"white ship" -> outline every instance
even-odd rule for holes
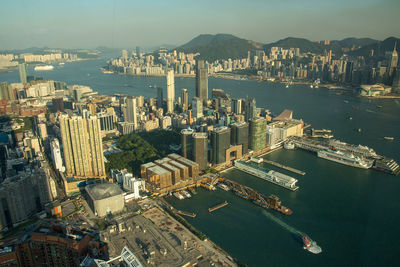
[[[43,66],[36,66],[34,67],[34,71],[44,71],[53,70],[54,68],[54,66],[50,65],[45,65]]]
[[[226,191],[229,191],[231,189],[226,185],[221,183],[220,182],[217,186],[222,189]]]
[[[317,152],[318,157],[322,158],[336,162],[350,166],[354,167],[363,168],[367,169],[372,167],[373,163],[373,160],[364,159],[354,155],[350,153],[344,153],[340,151],[334,150],[321,150]]]
[[[296,184],[298,180],[290,176],[283,174],[273,170],[264,169],[264,168],[261,169],[254,166],[254,167],[243,162],[239,160],[235,160],[234,164],[236,168],[250,174],[260,178],[267,181],[283,187],[293,191],[297,190],[299,188]]]
[[[183,200],[185,198],[178,192],[174,192],[173,195],[180,200]]]
[[[295,146],[293,142],[285,142],[284,144],[284,148],[290,150],[296,149],[295,148]]]
[[[184,196],[184,197],[189,198],[191,197],[190,193],[185,190],[183,190],[179,192]]]

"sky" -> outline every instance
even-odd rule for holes
[[[288,37],[300,37],[312,40],[336,40],[348,37],[368,37],[381,40],[391,36],[400,37],[400,0],[291,0],[203,0],[197,1],[189,0],[65,0],[0,0],[0,50],[9,49],[21,49],[31,47],[72,48],[94,48],[100,46],[105,46],[113,48],[154,47],[161,45],[182,45],[200,34],[228,33],[239,37],[263,43],[269,43]]]

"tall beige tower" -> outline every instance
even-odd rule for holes
[[[167,72],[167,113],[173,113],[174,109],[175,92],[174,77],[174,71],[173,69],[169,69]]]
[[[102,178],[106,177],[103,153],[102,141],[100,131],[100,123],[96,116],[92,116],[88,118],[83,118],[79,116],[74,116],[62,115],[60,118],[60,128],[62,140],[66,170],[66,175],[81,178]]]

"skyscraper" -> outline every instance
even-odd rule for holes
[[[66,170],[66,175],[81,178],[92,178],[90,177],[103,178],[106,176],[103,155],[102,141],[100,131],[100,123],[96,116],[92,116],[88,118],[84,118],[76,115],[70,117],[67,115],[60,115],[60,128],[64,153],[64,158]]]
[[[188,109],[188,95],[187,88],[186,90],[185,88],[181,90],[181,96],[182,106],[182,110],[185,111]]]
[[[390,58],[388,71],[389,77],[392,77],[396,68],[397,68],[398,62],[398,53],[396,49],[396,47],[397,43],[395,43],[392,53]]]
[[[231,103],[232,107],[232,112],[236,114],[242,114],[243,109],[242,105],[243,101],[243,99],[233,99]]]
[[[125,121],[133,123],[134,125],[135,131],[137,128],[137,101],[135,97],[129,96],[126,100],[126,116]]]
[[[158,87],[157,90],[157,107],[159,108],[163,108],[163,89],[160,87]]]
[[[18,65],[20,80],[20,82],[24,84],[27,83],[27,76],[26,65],[25,63],[21,63]]]
[[[169,69],[167,72],[167,113],[173,113],[174,109],[175,92],[174,77],[174,71],[173,69]]]
[[[263,149],[266,145],[266,128],[267,122],[265,118],[260,117],[256,117],[250,120],[249,121],[249,149],[256,151]]]
[[[183,129],[181,132],[181,138],[182,152],[182,156],[189,159],[193,159],[192,153],[193,149],[193,138],[192,136],[194,132],[194,130],[189,128],[190,129]]]
[[[231,127],[231,144],[234,145],[242,145],[242,154],[246,154],[248,150],[248,145],[249,137],[248,133],[249,129],[249,124],[245,122],[238,122],[230,125]]]
[[[199,164],[199,170],[204,171],[207,167],[208,142],[207,133],[199,132],[192,135],[193,139],[193,160],[197,163]]]
[[[0,82],[0,93],[1,97],[0,99],[9,100],[10,100],[8,86],[9,88],[8,82]]]
[[[138,46],[136,46],[136,55],[139,59],[140,55],[140,47]]]
[[[221,126],[223,127],[218,127],[214,129],[211,133],[211,162],[214,164],[226,163],[226,151],[230,146],[230,129],[225,126]]]
[[[256,117],[257,114],[256,101],[254,98],[248,98],[246,101],[246,120],[247,122],[252,119]]]
[[[203,60],[197,60],[196,69],[196,97],[198,97],[204,102],[202,103],[206,103],[208,99],[208,72],[207,68],[206,68]]]

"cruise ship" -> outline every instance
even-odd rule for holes
[[[252,175],[267,181],[283,187],[293,191],[297,190],[299,187],[295,184],[297,183],[297,179],[273,170],[264,169],[264,168],[261,169],[256,166],[252,166],[247,163],[243,162],[239,160],[235,160],[234,164],[236,168]]]
[[[348,154],[342,152],[337,150],[330,150],[326,149],[328,150],[321,150],[317,152],[318,157],[322,158],[336,162],[350,166],[354,167],[363,168],[367,169],[372,167],[374,161],[372,160],[364,159],[354,155],[350,153]]]

